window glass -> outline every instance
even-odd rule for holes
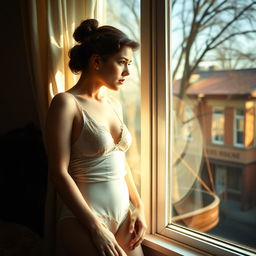
[[[235,121],[235,131],[234,129],[235,136],[235,145],[238,146],[243,146],[244,144],[244,111],[242,110],[236,110]]]
[[[255,234],[256,226],[256,149],[255,126],[256,91],[256,66],[255,62],[256,52],[255,44],[256,34],[255,30],[256,24],[255,9],[256,5],[254,1],[195,1],[191,0],[181,1],[172,0],[172,53],[173,99],[172,122],[173,126],[172,147],[172,168],[170,176],[171,192],[170,223],[226,241],[230,242],[245,248],[256,250],[256,238]]]
[[[214,109],[212,117],[212,142],[218,144],[223,144],[224,142],[224,116],[223,109],[217,108],[215,109]]]
[[[129,67],[130,71],[130,76],[126,80],[119,92],[114,92],[108,91],[108,94],[119,99],[120,103],[122,104],[123,110],[124,121],[132,135],[132,145],[126,153],[126,158],[130,168],[131,168],[137,188],[140,188],[140,172],[141,174],[140,165],[140,132],[141,134],[140,120],[140,50],[135,50],[132,63]],[[106,24],[114,26],[118,28],[125,33],[132,39],[140,43],[140,0],[127,1],[125,0],[107,0],[106,13]]]

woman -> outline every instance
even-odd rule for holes
[[[75,73],[82,72],[79,81],[69,90],[55,96],[49,109],[46,125],[46,139],[50,176],[59,195],[59,200],[64,202],[59,215],[57,226],[57,234],[66,253],[73,256],[80,255],[88,255],[117,256],[121,255],[136,256],[141,256],[143,253],[140,245],[146,230],[146,226],[142,203],[140,199],[130,172],[126,165],[124,154],[131,144],[131,136],[122,119],[121,106],[115,101],[101,95],[101,90],[103,86],[111,90],[116,91],[120,89],[129,73],[128,66],[131,62],[133,52],[139,44],[131,40],[119,30],[110,26],[98,26],[97,20],[91,19],[83,21],[74,33],[74,39],[79,43],[71,49],[69,67]],[[129,199],[135,207],[133,211],[129,210]]]

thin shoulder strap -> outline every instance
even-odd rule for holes
[[[118,118],[123,125],[123,121],[120,117],[118,113],[108,98],[107,101],[111,107]]]
[[[76,97],[76,96],[69,92],[65,92],[73,96],[74,99],[78,107],[83,114],[83,109],[81,105]]]

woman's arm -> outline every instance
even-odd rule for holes
[[[144,212],[144,206],[142,200],[141,200],[135,184],[134,181],[130,168],[126,160],[126,165],[125,167],[127,171],[127,174],[125,178],[128,187],[130,200],[135,208],[135,209],[131,214],[130,219],[130,223],[129,232],[135,234],[134,238],[130,241],[130,249],[137,247],[143,240],[147,227]],[[118,100],[111,98],[111,100],[113,103],[118,113],[122,120],[123,119],[122,106]]]
[[[134,206],[135,208],[140,209],[144,211],[144,207],[143,202],[142,202],[138,192],[132,175],[131,170],[126,160],[126,166],[125,166],[127,171],[126,180],[126,181],[128,188],[129,192],[130,200]]]
[[[130,245],[131,248],[134,248],[138,246],[143,240],[147,227],[144,212],[144,206],[142,201],[141,200],[135,184],[133,178],[131,171],[127,162],[126,163],[126,171],[127,169],[126,182],[128,187],[130,199],[135,208],[131,215],[131,220],[129,230],[130,233],[134,233],[135,237],[131,240]]]
[[[68,172],[68,168],[70,157],[70,150],[72,129],[76,106],[72,96],[67,94],[62,93],[54,97],[50,106],[48,113],[45,132],[47,153],[48,157],[49,175],[61,197],[64,201],[85,227],[90,228],[92,224],[97,224],[98,221],[89,208],[75,183]]]
[[[45,132],[46,140],[46,145],[48,157],[49,174],[57,190],[64,202],[72,211],[84,228],[86,228],[90,232],[95,245],[102,254],[100,255],[105,255],[105,253],[114,253],[114,255],[124,255],[123,251],[117,243],[113,234],[104,227],[88,206],[76,184],[68,172],[68,167],[70,159],[71,147],[71,138],[73,126],[73,122],[77,108],[77,107],[72,95],[61,93],[54,97],[48,112]]]

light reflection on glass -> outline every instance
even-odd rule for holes
[[[172,51],[173,77],[173,134],[172,149],[173,154],[172,173],[172,209],[170,209],[170,221],[175,224],[233,242],[256,249],[255,239],[256,219],[256,138],[255,134],[256,84],[256,69],[255,65],[256,51],[252,46],[256,36],[255,30],[256,20],[254,15],[256,4],[249,1],[206,1],[202,7],[199,1],[182,1],[173,1],[172,28],[173,47]],[[186,122],[186,133],[183,127]],[[187,111],[188,106],[192,111]],[[198,139],[199,133],[202,139]],[[242,14],[235,18],[238,13]],[[227,26],[230,21],[231,25]]]

